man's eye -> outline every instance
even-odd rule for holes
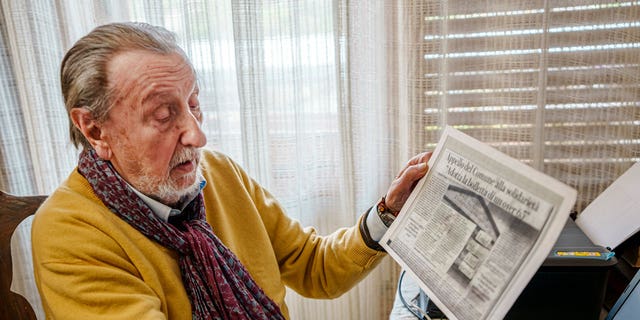
[[[200,105],[198,104],[194,104],[189,106],[192,114],[197,117],[200,116],[201,112]]]
[[[164,108],[155,112],[154,116],[157,121],[161,122],[165,122],[169,121],[171,117],[171,113],[169,109],[168,108]]]

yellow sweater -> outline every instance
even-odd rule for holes
[[[38,211],[33,222],[32,234],[35,276],[48,319],[137,319],[191,319],[191,305],[182,283],[176,253],[147,238],[114,214],[95,196],[88,182],[75,169],[69,177],[47,200]],[[357,226],[341,229],[328,236],[318,236],[313,228],[303,228],[298,222],[287,217],[273,197],[253,180],[236,164],[222,154],[206,151],[203,157],[203,171],[207,184],[203,190],[208,221],[221,241],[235,253],[267,295],[277,303],[288,319],[288,311],[284,301],[286,285],[305,296],[316,298],[332,298],[343,294],[360,280],[380,261],[384,254],[366,246]]]

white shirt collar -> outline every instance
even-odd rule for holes
[[[179,215],[184,209],[200,192],[204,188],[206,184],[206,180],[200,175],[200,185],[198,190],[192,194],[187,195],[182,203],[181,207],[179,209],[173,208],[147,196],[129,184],[127,183],[132,189],[143,201],[154,213],[164,221],[167,222],[170,216]]]

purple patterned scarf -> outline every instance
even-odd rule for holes
[[[162,220],[139,198],[129,186],[116,172],[111,163],[98,157],[94,150],[86,150],[81,153],[78,168],[79,172],[88,180],[95,193],[109,209],[147,237],[179,253],[179,264],[184,285],[191,302],[193,319],[284,319],[279,308],[258,286],[238,259],[214,234],[210,226],[205,219],[205,211],[202,192],[182,210],[185,217],[175,226]]]

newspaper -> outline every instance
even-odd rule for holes
[[[451,127],[446,127],[429,163],[429,172],[417,185],[399,215],[380,242],[390,255],[419,282],[420,286],[450,320],[502,319],[550,252],[567,220],[576,198],[575,190],[544,174]]]

